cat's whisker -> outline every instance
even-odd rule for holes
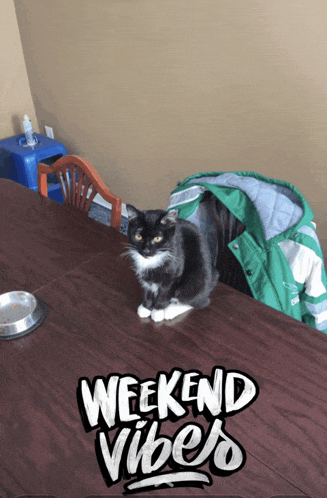
[[[182,262],[182,258],[177,256],[171,252],[169,251],[168,250],[168,255],[166,256],[170,257],[168,258],[174,261],[181,262]]]
[[[131,247],[129,247],[128,250],[125,251],[118,256],[118,259],[121,259],[126,257],[130,257],[131,255]]]
[[[121,241],[121,246],[127,248],[132,248],[132,245],[130,243],[122,242]]]

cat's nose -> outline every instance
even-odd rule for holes
[[[151,254],[151,249],[146,247],[146,248],[143,249],[143,252],[144,256],[150,256]]]

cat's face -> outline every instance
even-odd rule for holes
[[[168,212],[161,210],[138,211],[135,207],[128,204],[126,206],[129,218],[128,235],[130,243],[143,258],[152,258],[158,254],[168,250],[175,231],[176,222],[178,211],[172,211]]]

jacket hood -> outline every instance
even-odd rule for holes
[[[184,180],[172,194],[170,200],[169,209],[180,206],[195,199],[209,190],[244,224],[249,232],[255,232],[258,238],[258,217],[263,238],[267,241],[275,237],[280,238],[286,237],[290,231],[294,231],[301,226],[308,223],[313,219],[314,215],[309,205],[301,193],[292,185],[284,181],[274,180],[252,172],[232,172],[226,173],[213,172],[194,175]]]

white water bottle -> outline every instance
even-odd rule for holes
[[[33,128],[28,116],[26,115],[24,115],[23,125],[26,139],[26,144],[29,146],[33,146],[37,144],[37,140],[34,138],[33,133]]]

